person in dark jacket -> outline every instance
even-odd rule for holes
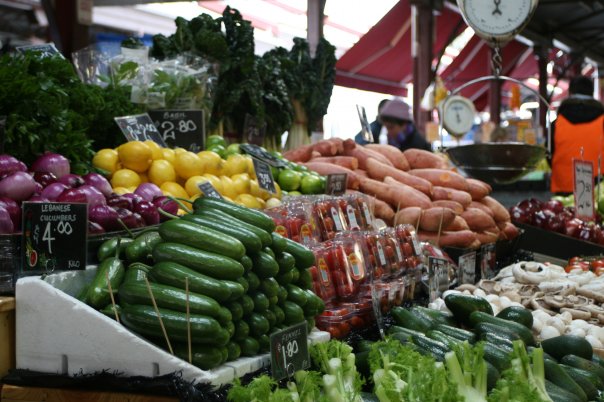
[[[389,100],[388,99],[384,99],[379,102],[378,107],[378,114],[373,122],[370,123],[370,127],[373,138],[373,143],[379,143],[379,138],[382,128],[382,124],[379,118],[379,114],[382,108]],[[364,145],[368,143],[363,137],[363,133],[361,130],[355,137],[355,142],[359,144]]]
[[[396,147],[403,151],[411,148],[424,149],[422,150],[432,151],[431,144],[425,140],[424,136],[418,131],[414,124],[413,120],[411,107],[406,103],[400,100],[390,100],[381,109],[379,117],[383,125],[387,130],[388,144]]]
[[[598,158],[604,151],[604,105],[593,97],[594,85],[590,77],[580,76],[571,80],[569,88],[569,97],[562,102],[558,110],[558,116],[552,127],[552,151],[550,163],[552,168],[551,192],[557,194],[567,194],[573,192],[573,159],[582,159],[594,162],[594,176],[597,175],[598,165]]]

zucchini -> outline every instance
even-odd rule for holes
[[[446,345],[449,349],[453,349],[453,347],[461,342],[461,341],[448,335],[436,330],[429,330],[426,334],[427,337],[434,340],[438,341]]]
[[[422,313],[432,318],[435,322],[446,325],[452,326],[456,326],[456,322],[452,314],[447,312],[428,308],[421,306],[414,306],[411,310],[417,311]]]
[[[523,325],[532,331],[533,323],[533,316],[531,312],[527,309],[523,307],[517,306],[510,306],[497,313],[496,317],[506,320],[516,322]]]
[[[478,311],[492,316],[493,314],[492,308],[489,302],[485,299],[481,297],[461,294],[459,293],[453,293],[446,296],[444,301],[447,307],[452,313],[455,318],[458,322],[468,326],[470,325],[470,316],[473,312]]]
[[[510,363],[510,354],[505,350],[493,344],[489,343],[484,343],[484,359],[488,362],[492,364],[500,373],[509,367]]]
[[[563,364],[559,365],[573,378],[580,376],[590,381],[595,388],[599,390],[604,390],[604,383],[596,373],[586,370],[570,366]]]
[[[543,352],[543,358],[549,360],[556,362],[558,361],[555,359],[550,355],[544,351]],[[530,347],[527,347],[527,353],[531,356],[533,352],[536,348],[532,346],[528,346]]]
[[[250,357],[255,356],[258,354],[260,347],[258,342],[255,338],[247,337],[238,343],[240,347],[242,356],[246,356]]]
[[[544,362],[545,374],[545,378],[558,386],[571,393],[579,397],[583,402],[587,402],[587,397],[585,393],[581,387],[565,372],[563,368],[556,363],[548,360]]]
[[[475,311],[470,314],[470,323],[473,328],[480,323],[490,323],[514,332],[520,337],[527,346],[533,346],[535,343],[534,338],[531,331],[523,325],[512,321],[508,321],[480,311]]]
[[[175,262],[217,279],[235,280],[242,276],[244,272],[243,266],[237,261],[231,258],[223,256],[213,253],[196,249],[192,247],[175,243],[160,243],[153,248],[153,257],[156,262]]]
[[[203,370],[209,370],[219,366],[223,363],[223,356],[221,348],[211,346],[193,345],[191,352],[192,352],[192,364],[197,367]],[[182,360],[189,362],[189,358],[188,343],[172,343],[174,354]]]
[[[487,390],[489,391],[495,388],[496,384],[500,377],[500,373],[499,372],[495,367],[494,365],[487,361],[485,361],[485,362],[487,366]]]
[[[285,251],[292,255],[296,262],[296,267],[299,269],[305,269],[315,265],[315,256],[313,252],[305,246],[294,241],[286,238],[284,238],[286,243]]]
[[[604,369],[596,363],[578,356],[573,355],[569,354],[562,357],[561,362],[563,364],[573,367],[588,371],[598,376],[600,380],[604,382]]]
[[[409,337],[414,336],[423,335],[423,333],[413,330],[399,326],[393,325],[387,331],[388,335],[394,336],[395,334],[400,333],[408,335]]]
[[[246,250],[243,244],[237,239],[222,232],[191,222],[180,219],[173,219],[165,222],[160,225],[158,230],[161,237],[165,242],[177,243],[190,246],[201,250],[210,252],[229,257],[235,260],[239,260],[246,254]]]
[[[552,400],[554,402],[581,402],[581,398],[558,386],[548,380],[545,380],[545,388],[548,395]]]
[[[202,216],[198,214],[185,214],[181,219],[218,231],[237,239],[243,244],[247,253],[257,252],[261,250],[263,245],[259,237],[253,232],[242,227],[238,227],[227,223],[220,219],[216,219],[208,216]]]
[[[441,324],[436,324],[435,329],[449,336],[453,337],[462,341],[467,341],[470,343],[475,343],[476,337],[474,333],[463,329]]]
[[[264,251],[261,251],[250,256],[253,262],[253,266],[252,270],[259,278],[263,279],[276,276],[279,271],[279,267],[277,263],[273,257]]]
[[[218,346],[225,346],[229,340],[229,335],[227,330],[223,329],[217,320],[203,315],[195,314],[190,314],[188,322],[185,313],[177,312],[169,309],[159,308],[159,313],[168,336],[170,340],[182,341],[184,342],[188,341],[187,323],[190,322],[191,336],[192,342]],[[123,324],[130,329],[144,336],[157,337],[161,336],[162,332],[158,317],[155,311],[154,307],[142,305],[122,305],[121,308],[120,318]]]
[[[227,200],[207,197],[200,197],[194,201],[193,206],[194,210],[216,209],[224,212],[234,217],[257,227],[261,228],[269,233],[274,231],[276,226],[272,218],[262,212],[238,205]]]
[[[504,345],[508,347],[513,349],[513,342],[521,338],[515,331],[507,329],[507,328],[484,322],[482,322],[477,324],[474,328],[477,334],[480,338],[497,345]]]
[[[573,355],[581,357],[588,360],[591,360],[593,356],[593,349],[590,343],[583,337],[572,335],[563,335],[555,337],[546,340],[541,343],[543,350],[553,357],[559,360],[566,355]]]
[[[412,341],[412,335],[408,333],[404,332],[395,332],[390,335],[390,338],[394,339],[404,344],[413,342]],[[420,333],[419,333],[419,335],[424,335]]]
[[[593,362],[598,364],[599,365],[604,368],[604,359],[598,355],[599,354],[594,353],[592,359]]]
[[[427,332],[435,324],[432,319],[428,319],[424,316],[420,317],[416,316],[408,310],[404,308],[400,307],[394,307],[391,311],[392,316],[396,324],[403,327],[417,331],[423,333]]]
[[[583,370],[577,369],[569,366],[563,365],[558,366],[582,389],[586,396],[587,400],[591,401],[596,400],[598,394],[598,389],[592,381],[591,378],[592,377],[590,373]]]
[[[414,344],[429,351],[434,354],[438,355],[442,354],[443,355],[451,350],[447,345],[439,341],[434,340],[423,335],[416,336],[412,336],[411,338]]]
[[[235,218],[219,210],[203,210],[201,211],[195,211],[195,215],[197,215],[207,219],[213,219],[225,225],[229,225],[235,228],[244,230],[255,235],[260,241],[262,247],[270,246],[272,242],[271,234],[262,229]]]
[[[212,298],[219,302],[226,302],[231,296],[231,290],[223,281],[207,276],[196,271],[174,262],[157,262],[148,274],[149,278],[156,282],[166,285],[170,285],[181,289],[185,289],[186,281],[188,278],[189,290]]]

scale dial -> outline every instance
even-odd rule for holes
[[[457,0],[459,6],[462,14],[466,22],[475,32],[480,37],[492,43],[503,43],[508,41],[523,29],[530,20],[538,4],[538,0]]]
[[[458,138],[463,136],[471,130],[473,126],[476,113],[474,105],[470,99],[457,95],[449,97],[445,100],[442,109],[442,117],[443,126],[451,136]]]

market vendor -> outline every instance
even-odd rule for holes
[[[555,194],[568,194],[573,192],[573,159],[580,158],[594,162],[594,175],[597,175],[598,158],[604,149],[604,105],[593,97],[594,85],[590,77],[580,76],[571,80],[569,88],[569,97],[562,102],[558,110],[558,116],[552,127],[552,158],[549,162],[552,168],[551,187],[551,192]]]
[[[387,134],[388,144],[395,146],[402,151],[412,148],[416,148],[431,151],[432,149],[431,144],[425,140],[424,136],[418,131],[414,124],[411,107],[406,103],[400,100],[392,100],[385,103],[380,111],[379,118],[382,124],[387,129]]]

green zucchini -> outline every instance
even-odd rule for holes
[[[583,337],[572,335],[563,335],[555,337],[546,340],[541,343],[543,350],[553,357],[559,360],[566,355],[573,355],[581,357],[588,360],[591,360],[593,356],[593,349],[590,343]]]
[[[423,333],[403,327],[394,325],[387,330],[388,335],[393,335],[398,333],[402,333],[408,335],[409,337],[414,336],[423,335]]]
[[[530,330],[532,330],[533,324],[533,316],[531,312],[527,309],[523,307],[517,306],[509,306],[499,312],[496,316],[499,318],[510,321],[516,322],[525,326]]]
[[[548,360],[544,360],[545,378],[560,387],[579,397],[583,402],[587,402],[587,397],[585,393],[581,387],[573,380],[565,370],[556,363]]]
[[[433,328],[449,336],[453,337],[462,341],[468,341],[469,343],[473,343],[476,341],[476,337],[474,333],[463,329],[441,324],[438,324]]]
[[[195,211],[195,215],[197,215],[207,219],[213,219],[225,225],[230,225],[235,228],[242,229],[255,235],[260,240],[262,248],[272,245],[272,238],[269,232],[231,216],[219,210],[207,209],[208,210]],[[248,252],[252,252],[249,249]]]
[[[471,326],[475,327],[478,323],[490,323],[514,332],[520,337],[527,346],[533,346],[535,343],[534,338],[531,331],[523,325],[515,322],[502,319],[481,311],[475,311],[470,314],[469,319]]]
[[[181,219],[188,221],[193,222],[204,227],[218,231],[237,239],[243,244],[247,253],[253,253],[261,250],[263,246],[261,241],[257,234],[249,230],[242,227],[238,227],[228,223],[221,219],[217,219],[207,216],[202,216],[198,214],[185,214]]]
[[[598,389],[592,381],[593,376],[589,372],[572,367],[564,365],[559,365],[570,378],[582,389],[586,396],[588,401],[592,401],[597,399],[598,394]]]
[[[211,346],[193,345],[191,352],[192,352],[192,364],[203,370],[209,370],[220,366],[223,362],[223,356],[221,348]],[[175,355],[183,360],[189,362],[189,352],[187,343],[173,343],[172,345]]]
[[[510,354],[505,350],[493,344],[489,343],[484,343],[484,359],[488,362],[492,364],[500,373],[509,367],[510,363]]]
[[[596,374],[604,383],[604,369],[596,363],[594,363],[591,361],[575,355],[568,354],[563,357],[560,362],[566,365],[584,370]]]
[[[411,308],[412,311],[416,311],[432,318],[435,322],[446,325],[452,326],[456,326],[456,322],[452,314],[447,312],[428,308],[421,306],[415,306]]]
[[[313,252],[305,246],[294,241],[286,238],[284,238],[287,245],[285,251],[292,255],[296,262],[296,267],[299,269],[305,269],[315,265],[315,256]]]
[[[470,316],[473,312],[478,311],[492,316],[493,314],[492,308],[489,302],[485,299],[481,297],[461,294],[462,293],[453,293],[446,296],[444,300],[447,307],[452,313],[455,318],[458,322],[468,326],[470,325]]]
[[[589,380],[596,389],[604,391],[604,381],[601,380],[597,373],[564,364],[559,364],[573,379],[576,377],[581,376],[586,379]]]
[[[582,401],[580,397],[575,395],[568,391],[560,387],[548,380],[545,380],[545,388],[548,395],[552,400],[554,402],[580,402]]]
[[[521,338],[515,331],[496,325],[484,322],[482,322],[477,324],[474,328],[477,334],[480,338],[497,345],[504,345],[509,348],[513,348],[513,342]]]
[[[419,317],[413,314],[410,310],[400,307],[394,307],[391,311],[392,316],[396,324],[400,326],[420,332],[425,333],[435,325],[434,320],[425,316]]]
[[[412,336],[411,338],[414,344],[427,350],[432,353],[441,354],[439,353],[445,354],[451,350],[445,343],[429,338],[423,335],[419,335],[417,336]]]
[[[209,209],[214,209],[222,211],[238,219],[260,228],[270,233],[274,231],[276,226],[272,218],[262,212],[238,205],[223,199],[212,198],[208,197],[199,197],[193,204],[194,211]]]
[[[427,337],[434,340],[438,341],[446,345],[449,349],[453,349],[453,347],[461,342],[461,341],[448,335],[436,330],[429,330],[426,334]]]

